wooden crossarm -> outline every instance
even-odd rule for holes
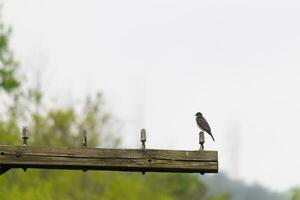
[[[30,168],[53,169],[86,170],[101,170],[124,171],[155,172],[172,172],[195,173],[218,173],[218,151],[194,151],[172,150],[146,149],[113,149],[93,148],[59,147],[47,147],[25,146],[16,146],[0,145],[0,169],[7,170],[11,168],[21,168],[25,169]]]

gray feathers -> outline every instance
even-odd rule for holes
[[[202,113],[198,112],[195,116],[196,116],[196,122],[199,128],[207,133],[212,137],[213,141],[215,141],[215,140],[211,132],[211,129],[208,123],[204,117],[203,117]]]

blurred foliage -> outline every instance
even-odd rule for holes
[[[291,200],[300,200],[300,187],[294,187],[296,188],[292,188],[291,193]]]
[[[3,22],[1,16],[0,17],[0,89],[7,91],[5,92],[10,92],[17,88],[20,84],[20,83],[16,76],[16,72],[18,65],[14,57],[14,55],[9,46],[9,37],[11,33],[11,28],[6,26]],[[0,14],[2,9],[0,4]]]
[[[228,200],[232,199],[228,197],[230,196],[226,193],[223,193],[219,195],[212,197],[214,196],[209,197],[208,200]]]
[[[234,180],[230,178],[225,174],[221,172],[219,172],[219,173],[213,176],[205,176],[204,175],[203,180],[206,184],[208,188],[208,192],[207,190],[208,195],[213,195],[217,196],[220,194],[224,194],[222,195],[218,198],[223,198],[233,200],[251,200],[255,199],[266,200],[286,200],[290,199],[288,194],[286,193],[275,192],[258,184],[254,184],[250,185],[240,180]],[[230,195],[226,197],[227,193],[228,194]]]

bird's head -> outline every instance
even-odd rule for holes
[[[194,115],[197,116],[202,116],[202,113],[200,112],[198,112]]]

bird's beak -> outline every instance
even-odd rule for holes
[[[197,116],[197,114],[194,115]]]

